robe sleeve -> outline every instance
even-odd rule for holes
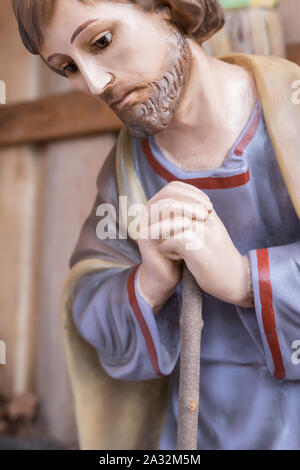
[[[265,358],[268,369],[273,376],[278,379],[295,380],[300,380],[300,246],[300,241],[282,246],[253,250],[249,252],[251,267],[255,307],[255,316],[245,309],[239,309],[245,320],[247,316],[247,324],[262,353]]]
[[[91,211],[83,226],[70,261],[71,267],[83,260],[98,259],[130,267],[126,268],[118,267],[87,274],[77,284],[74,292],[72,313],[77,328],[82,337],[96,349],[100,363],[105,371],[114,378],[132,380],[143,380],[171,374],[179,355],[179,329],[180,295],[177,291],[170,297],[158,314],[154,315],[150,307],[138,291],[136,280],[136,275],[141,259],[137,244],[129,235],[124,239],[119,238],[119,197],[115,170],[116,148],[114,147],[104,164],[97,178],[97,192],[95,201]],[[115,208],[115,213],[107,225],[116,228],[116,236],[100,240],[97,235],[97,226],[100,220],[96,209],[103,203]]]
[[[136,276],[139,265],[132,268],[120,270],[115,269],[100,273],[86,275],[76,287],[73,308],[73,315],[76,326],[81,336],[96,349],[99,360],[105,371],[113,378],[131,380],[147,380],[171,374],[179,356],[179,325],[180,297],[177,291],[168,300],[158,314],[154,315],[152,310],[139,292],[137,286]]]

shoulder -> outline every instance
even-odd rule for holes
[[[258,88],[263,87],[271,91],[275,91],[276,87],[281,85],[286,86],[287,84],[290,90],[293,82],[300,79],[300,67],[295,63],[281,57],[244,54],[235,53],[227,56],[219,57],[219,59],[232,64],[239,65],[248,69],[253,73]]]
[[[299,90],[300,86],[300,67],[295,63],[281,57],[244,54],[232,54],[219,59],[234,64],[239,65],[246,68],[252,72],[260,100],[266,116],[267,124],[272,133],[276,131],[279,136],[282,136],[284,127],[289,123],[290,128],[295,128],[294,133],[298,132],[300,120],[300,95],[298,100],[295,98],[300,94]]]

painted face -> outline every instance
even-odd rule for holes
[[[132,135],[141,138],[158,133],[168,126],[181,99],[190,69],[190,52],[185,38],[169,20],[169,14],[166,8],[159,11],[147,12],[130,2],[103,1],[90,1],[58,0],[54,15],[44,34],[44,42],[40,53],[55,69],[63,69],[74,86],[83,91],[94,95],[104,101],[113,110],[129,129]]]

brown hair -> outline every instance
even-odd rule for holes
[[[133,3],[141,4],[146,10],[161,5],[170,5],[174,22],[180,27],[185,34],[193,35],[198,42],[202,43],[211,37],[224,25],[225,19],[224,11],[219,0],[132,0]],[[20,34],[25,47],[33,54],[38,55],[43,40],[42,29],[53,16],[56,4],[56,0],[12,0],[13,9],[18,22]],[[85,3],[89,0],[77,0]]]
[[[53,16],[56,2],[56,0],[12,0],[13,9],[18,22],[19,30],[22,40],[26,48],[33,54],[38,55],[42,42],[42,29],[44,25],[46,25],[48,20]]]

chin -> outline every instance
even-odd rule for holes
[[[123,119],[119,116],[124,124],[128,129],[132,137],[140,139],[144,139],[150,136],[158,134],[167,128],[170,124],[173,118],[176,109],[178,105],[177,100],[167,104],[169,104],[169,106],[162,109],[151,109],[151,112],[145,112],[145,108],[137,110],[135,108],[134,119],[132,113],[129,120],[127,115],[127,119]]]

